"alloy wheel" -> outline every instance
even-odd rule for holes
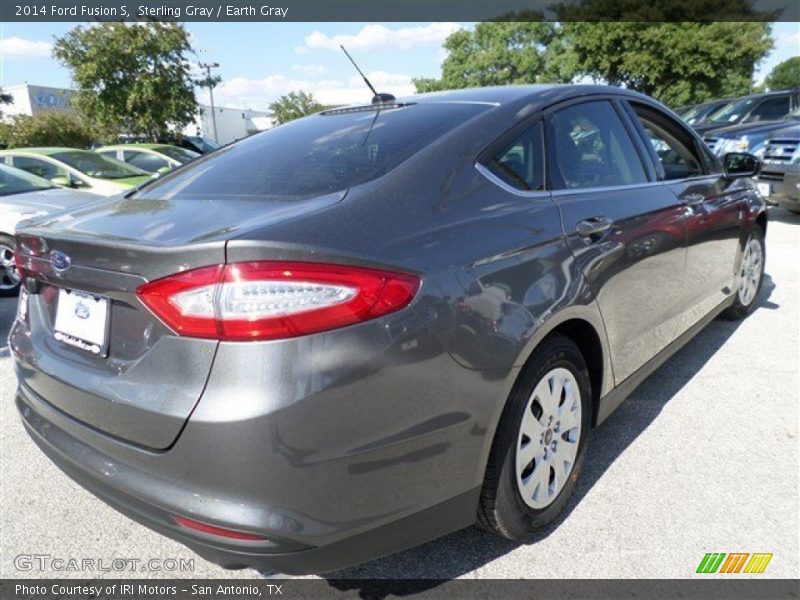
[[[749,306],[754,299],[758,291],[762,272],[763,252],[760,242],[756,239],[751,237],[748,242],[742,261],[738,290],[739,300],[743,306]]]
[[[0,290],[13,290],[19,285],[21,278],[15,264],[14,257],[14,249],[4,244],[0,244]]]
[[[543,376],[534,389],[527,403],[518,434],[516,450],[516,475],[518,490],[527,505],[535,509],[543,509],[554,501],[564,487],[573,469],[578,453],[582,422],[582,408],[579,386],[572,372],[564,368],[555,368]]]

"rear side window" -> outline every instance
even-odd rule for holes
[[[338,192],[383,176],[420,150],[487,109],[489,104],[423,103],[392,107],[332,111],[293,121],[225,147],[193,163],[143,190],[140,197],[164,199],[197,198],[236,198],[298,200]]]
[[[788,114],[790,110],[790,97],[788,95],[767,99],[761,102],[751,113],[746,120],[750,121],[756,121],[779,120]]]
[[[153,154],[143,152],[126,150],[123,155],[126,162],[147,172],[154,173],[163,168],[169,168],[169,163],[164,159]]]
[[[555,169],[551,173],[554,189],[579,189],[639,184],[647,182],[646,172],[635,147],[617,112],[608,101],[592,101],[569,106],[555,112],[550,119],[552,135],[551,143],[555,157]]]
[[[495,176],[514,188],[527,191],[538,191],[544,189],[544,168],[542,134],[542,123],[538,122],[492,155],[484,164]]]
[[[32,174],[49,180],[57,176],[68,176],[67,171],[53,164],[43,160],[22,156],[15,156],[13,159],[13,166],[26,171]]]

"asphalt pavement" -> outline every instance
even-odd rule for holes
[[[799,531],[800,415],[800,215],[772,208],[767,241],[767,271],[758,309],[744,322],[715,321],[650,378],[591,436],[587,465],[575,495],[562,518],[534,544],[523,546],[500,540],[473,527],[413,549],[325,577],[458,578],[691,578],[706,552],[766,552],[774,555],[762,577],[800,577]],[[194,555],[191,551],[125,518],[81,488],[50,463],[25,434],[13,404],[15,380],[5,339],[17,305],[14,299],[0,299],[0,577],[257,577],[253,571],[226,571]],[[113,571],[113,559],[127,559],[125,571]],[[63,559],[62,570],[54,570],[51,559]]]

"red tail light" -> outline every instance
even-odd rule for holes
[[[372,319],[402,309],[410,303],[419,288],[420,279],[411,275],[366,268],[314,263],[264,261],[227,264],[196,269],[145,284],[136,291],[140,300],[168,326],[181,335],[226,340],[264,340],[294,337],[329,330]]]
[[[237,530],[233,530],[212,525],[178,515],[174,517],[176,523],[182,527],[216,536],[245,541],[262,541],[267,538],[254,534]]]

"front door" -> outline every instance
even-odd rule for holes
[[[686,246],[685,208],[670,189],[656,178],[654,167],[632,123],[616,101],[604,99],[574,103],[551,110],[547,116],[548,180],[555,200],[562,212],[563,225],[569,246],[579,262],[600,309],[605,325],[616,383],[623,381],[673,340],[677,333],[676,324],[684,274]]]
[[[723,176],[714,159],[700,147],[696,138],[689,130],[664,112],[647,105],[631,102],[630,106],[650,147],[659,174],[683,205],[687,230],[687,257],[683,299],[678,327],[680,333],[695,324],[731,295],[735,279],[735,265],[746,203],[741,181],[729,180]]]

